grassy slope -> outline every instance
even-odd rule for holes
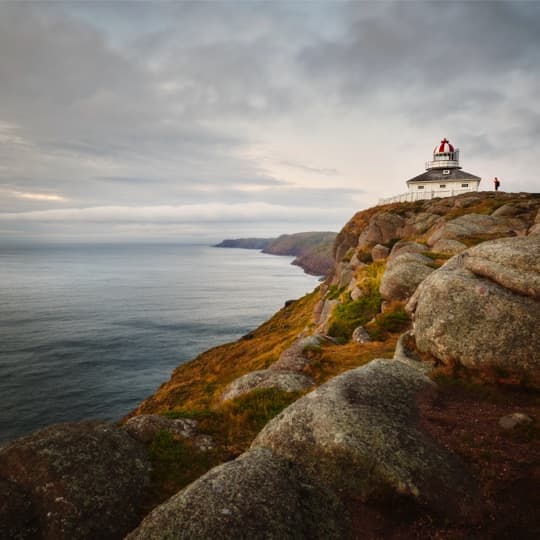
[[[177,368],[168,382],[162,385],[156,393],[140,405],[132,414],[156,413],[174,417],[198,418],[200,432],[211,436],[216,444],[215,449],[208,453],[200,452],[187,441],[176,440],[164,433],[157,437],[150,448],[154,463],[154,494],[148,506],[154,505],[190,482],[215,465],[235,457],[247,449],[253,439],[268,420],[301,395],[297,393],[289,394],[274,389],[257,391],[227,403],[220,403],[220,395],[231,381],[249,372],[268,367],[304,331],[314,331],[313,310],[325,288],[320,288],[303,298],[283,308],[268,321],[240,340],[211,349],[190,362]],[[318,385],[338,374],[366,363],[374,358],[391,357],[398,336],[409,323],[400,304],[396,303],[387,313],[378,315],[366,326],[371,335],[379,341],[363,344],[326,345],[309,351],[311,361],[306,371]],[[372,208],[356,214],[339,234],[335,245],[339,261],[351,247],[356,245],[358,236],[374,214],[381,211],[393,211],[397,213],[422,212],[425,202],[421,202]],[[341,324],[344,334],[348,334],[356,322],[356,318],[364,315],[350,299],[345,291],[336,290],[334,298],[339,298],[344,307],[333,320]],[[470,212],[489,214],[496,208],[514,199],[507,197],[503,200],[492,197],[487,197],[466,208],[451,208],[444,218],[448,220]],[[375,263],[357,273],[357,277],[364,285],[370,299],[375,301],[384,263]],[[435,267],[443,264],[448,256],[433,255]],[[471,243],[477,243],[483,239],[471,239]]]

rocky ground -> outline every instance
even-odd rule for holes
[[[57,426],[16,441],[0,450],[0,536],[10,538],[112,538],[149,539],[391,538],[400,539],[539,538],[540,530],[538,485],[540,478],[540,346],[537,328],[540,314],[540,195],[472,192],[458,197],[379,206],[356,214],[335,239],[333,272],[315,292],[288,304],[269,321],[237,342],[212,349],[174,372],[171,379],[119,426],[81,424]]]

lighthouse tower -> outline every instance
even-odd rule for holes
[[[478,191],[478,189],[481,178],[468,172],[463,171],[459,163],[459,149],[455,148],[445,137],[440,143],[436,145],[433,151],[433,159],[425,164],[426,172],[407,181],[408,191],[409,195],[408,200],[414,200],[438,197],[443,197],[456,195],[468,191]]]

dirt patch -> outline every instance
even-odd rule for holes
[[[469,520],[453,523],[445,522],[404,501],[397,500],[390,506],[367,505],[351,497],[346,503],[353,517],[353,538],[405,540],[415,539],[430,540],[468,540],[472,539],[501,540],[506,539],[523,540],[540,538],[540,394],[503,387],[490,386],[444,377],[437,380],[440,390],[435,401],[429,396],[420,397],[418,405],[423,429],[445,448],[459,456],[470,468],[478,485],[481,495],[477,510]],[[533,424],[513,431],[505,431],[499,425],[499,418],[514,412],[523,412],[536,420]]]

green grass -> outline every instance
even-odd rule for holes
[[[408,329],[410,325],[410,318],[406,311],[401,307],[394,311],[383,313],[377,316],[373,323],[367,326],[366,329],[374,341],[383,341],[387,338],[389,333],[401,333]]]
[[[212,437],[215,447],[214,451],[201,451],[189,440],[176,438],[167,431],[160,431],[149,445],[149,453],[153,469],[152,475],[154,496],[157,502],[173,494],[218,464],[235,457],[247,449],[255,437],[268,421],[301,396],[302,392],[287,392],[274,388],[255,390],[236,399],[225,403],[215,410],[199,409],[182,409],[168,412],[163,415],[169,418],[189,418],[198,420],[197,432]]]
[[[380,310],[382,300],[379,292],[380,284],[385,267],[384,261],[376,261],[361,270],[358,276],[357,285],[363,290],[363,296],[357,300],[353,301],[348,294],[346,299],[336,306],[331,319],[328,334],[333,337],[344,342],[349,340],[354,330],[357,326],[362,325],[371,320]]]
[[[338,285],[331,285],[328,290],[326,294],[326,299],[331,300],[338,299],[342,293],[345,289],[345,287],[339,288]]]
[[[219,462],[215,453],[201,451],[190,442],[182,439],[177,439],[167,431],[160,431],[153,440],[149,447],[149,454],[152,465],[152,480],[156,497],[163,499],[171,495],[203,474]]]
[[[266,424],[270,420],[303,394],[300,392],[285,392],[276,388],[268,388],[266,389],[258,389],[237,398],[227,403],[223,406],[223,410],[231,426],[235,439],[243,433],[255,436]]]
[[[364,324],[373,318],[380,311],[381,298],[379,293],[362,297],[358,300],[345,303],[336,306],[328,332],[330,336],[340,339],[349,340],[355,328],[360,325]]]

